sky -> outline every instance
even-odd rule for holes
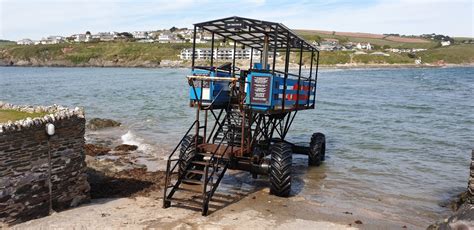
[[[409,35],[418,35],[428,33],[434,33],[452,36],[474,37],[474,0],[323,0],[226,0],[217,1],[211,0],[0,0],[0,39],[19,40],[24,38],[37,39],[51,35],[67,36],[88,31],[93,33],[111,31],[146,31],[169,28],[173,26],[191,28],[192,24],[209,20],[232,16],[238,16],[283,23],[288,27],[294,29],[311,29],[350,32],[387,33],[395,33]]]

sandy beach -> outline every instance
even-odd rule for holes
[[[86,204],[79,207],[58,213],[54,213],[50,216],[16,225],[11,229],[142,229],[146,228],[155,229],[358,229],[398,229],[408,227],[412,230],[421,226],[407,226],[403,223],[389,222],[382,219],[376,214],[363,209],[347,211],[337,208],[306,200],[302,197],[296,196],[286,199],[268,195],[267,189],[262,189],[245,196],[240,200],[224,207],[206,217],[201,216],[200,212],[184,208],[174,207],[163,209],[160,198],[139,196],[134,198],[100,199],[93,200],[90,204]]]

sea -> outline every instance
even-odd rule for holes
[[[467,188],[471,151],[474,147],[474,68],[470,67],[447,68],[347,69],[320,69],[318,76],[316,109],[298,112],[287,138],[295,142],[309,142],[312,132],[323,132],[327,139],[326,160],[321,167],[306,169],[307,157],[294,157],[296,167],[305,168],[301,181],[292,192],[328,206],[349,207],[361,207],[384,218],[426,226],[450,213],[446,204],[455,196]],[[195,118],[195,110],[189,107],[187,75],[191,70],[183,68],[92,68],[0,67],[0,101],[16,104],[41,105],[57,104],[74,108],[78,106],[85,109],[87,119],[98,117],[113,119],[122,123],[121,127],[99,131],[86,131],[86,142],[105,140],[110,144],[137,144],[143,157],[138,159],[152,171],[164,169],[166,159]]]

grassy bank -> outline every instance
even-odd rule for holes
[[[48,113],[29,113],[13,110],[0,110],[0,123],[4,123],[10,121],[15,121],[24,119],[28,117],[33,118],[38,117],[42,117]]]
[[[355,33],[349,33],[339,32],[327,33],[330,31],[304,30],[295,30],[299,35],[308,40],[312,40],[321,41],[325,39],[337,39],[341,43],[351,42],[356,43],[365,43],[367,42],[379,47],[392,48],[424,48],[428,49],[437,47],[439,43],[429,40],[422,39],[416,38],[408,38],[388,36],[379,35],[375,34]]]
[[[126,60],[158,61],[163,60],[177,60],[178,58],[179,51],[184,48],[189,47],[189,44],[150,44],[131,42],[104,42],[102,43],[85,43],[63,44],[47,45],[25,46],[17,46],[19,45],[10,46],[3,48],[8,51],[4,56],[10,55],[16,59],[27,60],[32,58],[36,58],[42,60],[68,60],[75,64],[86,62],[92,59],[100,59],[113,61],[119,59]]]
[[[12,61],[16,63],[20,61],[25,61],[35,63],[41,63],[41,65],[64,65],[68,66],[93,65],[106,61],[112,63],[119,63],[118,66],[134,66],[129,63],[149,62],[158,64],[163,60],[179,60],[179,53],[184,48],[190,48],[192,45],[188,43],[174,44],[167,44],[127,42],[102,42],[98,43],[91,43],[44,45],[27,46],[11,45],[0,46],[0,59],[6,62]],[[465,64],[474,62],[474,45],[468,45],[462,44],[445,47],[431,48],[426,51],[417,53],[413,56],[406,53],[389,53],[391,56],[381,56],[366,54],[355,55],[354,52],[346,51],[329,52],[323,51],[320,55],[320,64],[325,65],[348,64],[346,63],[359,64],[413,64],[417,58],[421,58],[424,63],[440,63]],[[304,56],[305,63],[309,63],[309,56]],[[199,43],[198,47],[206,47],[207,45]],[[298,54],[294,54],[293,60],[297,60],[296,55]],[[58,64],[47,64],[49,63],[60,63]]]
[[[440,47],[435,49],[431,49],[420,53],[418,55],[423,61],[429,63],[433,63],[441,61],[448,63],[458,64],[467,63],[474,63],[474,44],[459,44],[461,45],[456,45],[445,47]]]

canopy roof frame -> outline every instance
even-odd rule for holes
[[[234,16],[231,17],[204,22],[194,24],[194,26],[209,32],[217,34],[222,37],[229,39],[241,44],[262,51],[265,36],[268,36],[269,42],[269,48],[270,50],[274,49],[276,43],[276,51],[287,51],[287,45],[290,51],[319,52],[319,48],[314,45],[309,43],[284,25],[280,23],[270,22]]]

